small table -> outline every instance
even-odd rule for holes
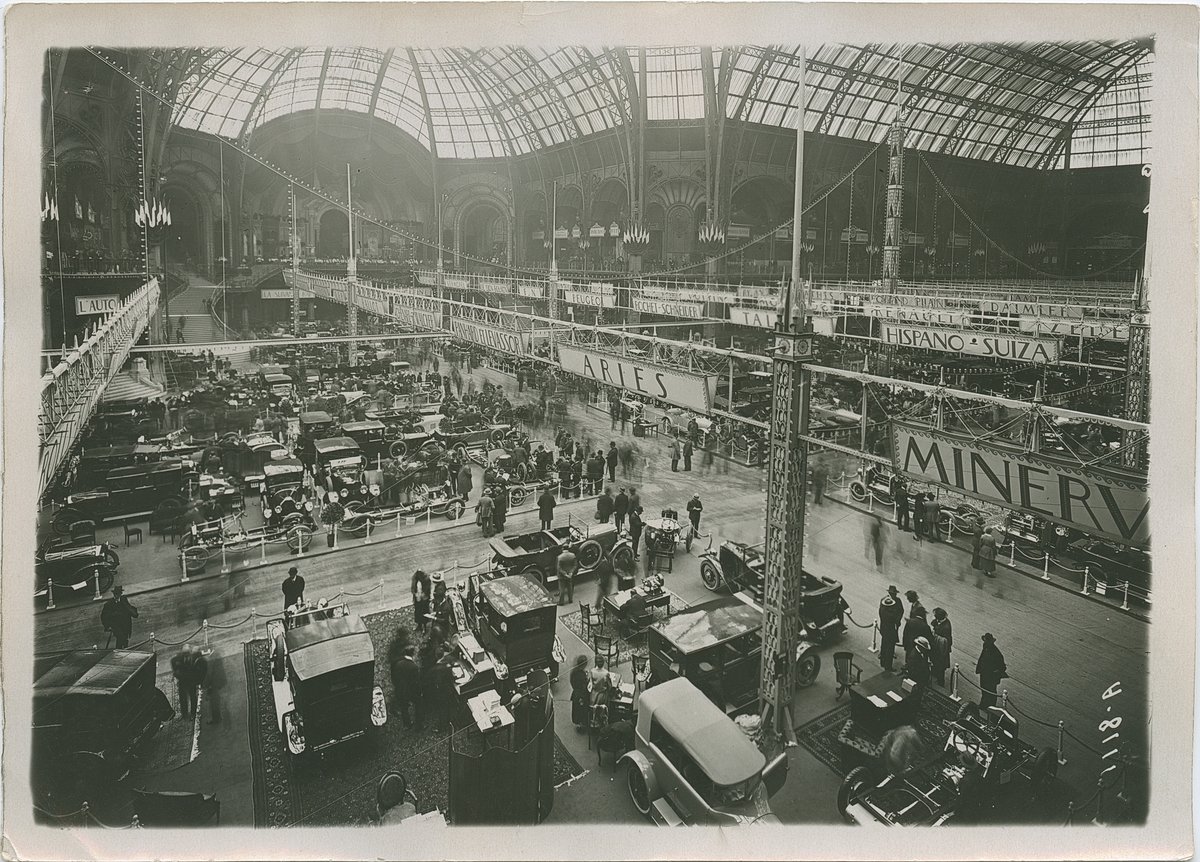
[[[483,733],[489,733],[494,730],[514,724],[515,720],[510,711],[505,707],[501,705],[498,693],[494,689],[490,689],[468,699],[468,706],[479,730]],[[492,716],[498,716],[500,720],[498,724],[492,721]]]
[[[601,604],[601,610],[606,624],[610,610],[617,615],[619,621],[624,622],[625,617],[624,610],[625,606],[632,597],[633,590],[626,590],[604,596]],[[646,606],[652,610],[656,608],[669,608],[671,595],[667,590],[663,589],[657,593],[648,595],[640,592],[644,600]]]
[[[904,678],[884,671],[850,688],[851,718],[855,726],[875,736],[880,736],[889,730],[906,724],[915,725],[918,717],[920,699],[915,692],[903,690]]]

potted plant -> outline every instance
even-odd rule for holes
[[[327,527],[327,543],[330,548],[335,547],[336,528],[343,520],[345,516],[345,510],[342,504],[336,501],[328,501],[323,505],[320,516],[321,521]]]

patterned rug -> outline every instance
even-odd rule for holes
[[[797,728],[796,733],[798,743],[839,776],[846,774],[842,765],[841,748],[838,737],[843,728],[850,719],[851,707],[847,696],[838,706]],[[917,729],[923,741],[929,748],[934,749],[944,744],[946,737],[945,721],[952,720],[956,715],[959,704],[943,693],[930,689],[925,694],[922,700]]]
[[[195,717],[186,719],[179,714],[179,701],[176,683],[170,670],[158,674],[156,685],[167,697],[175,713],[174,717],[164,723],[159,731],[146,745],[131,773],[133,778],[141,778],[173,770],[192,762],[199,754],[203,689],[197,692],[197,708]]]
[[[601,613],[602,625],[592,627],[590,636],[585,637],[583,628],[581,611],[576,610],[561,616],[558,621],[564,625],[589,647],[593,648],[591,636],[598,635],[612,637],[618,642],[620,661],[625,662],[631,653],[645,658],[648,654],[647,636],[645,631],[632,632],[623,630],[614,614],[610,613],[606,621]],[[667,609],[656,609],[655,616],[660,619],[668,615],[677,613],[689,607],[688,603],[668,590],[669,604]]]
[[[376,786],[386,770],[400,771],[418,798],[420,813],[437,809],[444,813],[449,811],[448,785],[449,739],[427,726],[420,731],[405,730],[401,721],[391,715],[382,732],[335,746],[325,756],[293,764],[276,724],[266,639],[246,643],[244,650],[248,689],[255,825],[273,827],[297,825],[366,825],[374,814]],[[385,658],[391,638],[400,625],[415,631],[411,607],[363,616],[376,652],[376,680],[391,703],[392,689]],[[584,773],[584,769],[556,736],[554,750],[554,782],[556,786]]]

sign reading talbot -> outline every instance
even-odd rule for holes
[[[711,405],[711,389],[716,379],[673,370],[646,362],[609,354],[598,353],[560,344],[558,349],[560,364],[564,370],[599,382],[697,411],[707,412]]]
[[[1039,363],[1057,361],[1059,351],[1059,341],[1012,335],[999,335],[967,330],[938,328],[884,323],[881,328],[882,343],[905,347],[929,349],[961,354],[977,355]]]
[[[892,422],[893,449],[897,470],[921,482],[930,482],[1006,508],[1019,509],[1080,530],[1131,545],[1144,546],[1149,542],[1148,498],[1145,478],[1129,473],[1086,467],[915,426]]]
[[[693,319],[701,319],[703,315],[703,306],[698,303],[672,301],[638,296],[634,295],[631,300],[633,310],[657,315],[670,316]]]
[[[760,308],[736,306],[729,306],[729,317],[732,323],[766,329],[774,329],[778,318],[777,312]]]
[[[450,328],[453,335],[469,342],[491,349],[518,356],[528,355],[528,333],[504,330],[451,315]]]

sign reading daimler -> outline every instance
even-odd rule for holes
[[[707,412],[711,406],[711,390],[715,377],[708,377],[676,371],[646,362],[609,354],[598,353],[560,344],[558,349],[560,364],[564,370],[596,381],[697,411]]]
[[[1148,498],[1145,478],[1131,473],[1087,467],[1021,451],[893,421],[892,438],[896,469],[919,481],[930,482],[1003,507],[1025,511],[1080,530],[1134,546],[1144,546],[1149,542]]]

